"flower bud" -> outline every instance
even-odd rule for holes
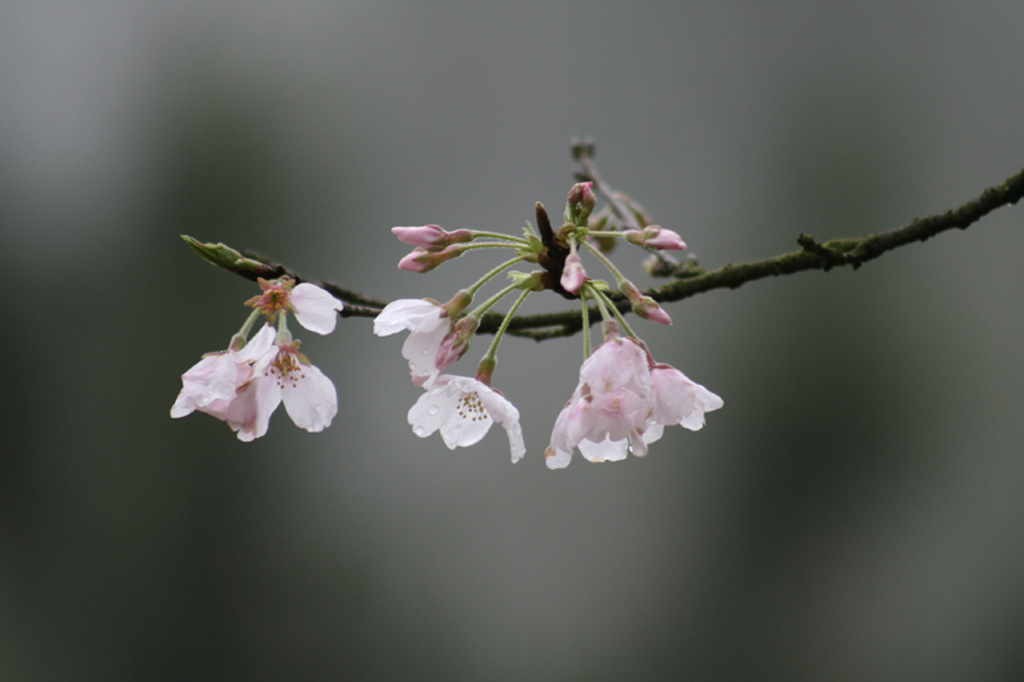
[[[636,245],[649,247],[661,250],[683,250],[687,246],[676,232],[653,224],[641,230],[628,230],[623,233],[628,242]]]
[[[458,245],[450,245],[439,251],[428,250],[420,247],[415,248],[412,252],[401,259],[398,265],[399,269],[421,273],[428,272],[444,262],[460,256],[463,251]]]
[[[632,311],[639,317],[665,325],[671,325],[672,321],[669,315],[659,305],[654,299],[649,296],[644,296],[630,281],[625,281],[619,286],[622,292],[632,304]]]
[[[593,191],[593,182],[582,182],[573,186],[568,195],[567,200],[567,210],[566,208],[567,219],[577,224],[585,224],[596,204],[596,197]]]
[[[478,326],[480,320],[473,316],[467,316],[457,322],[452,331],[444,339],[438,349],[435,362],[438,371],[444,370],[463,356],[470,346],[470,341]]]
[[[574,249],[565,260],[561,277],[560,282],[563,289],[572,294],[577,294],[582,287],[585,281],[587,276],[578,252]]]
[[[457,230],[453,232],[449,232],[436,225],[426,225],[414,227],[393,227],[390,231],[402,242],[417,247],[432,251],[442,249],[451,244],[472,241],[472,233],[468,230]]]
[[[646,227],[643,231],[646,245],[658,249],[682,250],[686,249],[686,245],[678,233],[668,229],[654,225]]]

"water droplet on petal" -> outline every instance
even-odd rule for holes
[[[440,409],[437,405],[430,405],[427,410],[427,414],[430,416],[435,416],[439,413]]]
[[[420,437],[426,437],[427,433],[425,427],[418,425],[414,425],[413,430],[414,434]]]

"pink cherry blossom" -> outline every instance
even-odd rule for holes
[[[721,408],[724,404],[721,398],[668,364],[655,364],[643,343],[618,336],[613,326],[604,343],[581,366],[579,384],[572,397],[557,418],[545,456],[547,466],[552,469],[564,468],[570,463],[574,449],[578,448],[582,455],[591,462],[624,460],[630,452],[639,457],[647,455],[647,445],[660,439],[666,426],[679,425],[696,432],[704,425],[704,413]]]
[[[614,461],[626,458],[631,450],[638,456],[646,455],[644,432],[647,427],[651,410],[652,387],[647,354],[635,341],[613,334],[581,365],[579,385],[557,419],[552,432],[550,445],[545,454],[547,466],[553,469],[568,466],[574,448],[578,447],[583,456],[593,462]]]
[[[408,360],[414,385],[421,387],[428,385],[445,368],[437,366],[442,344],[452,331],[452,322],[444,308],[435,302],[424,299],[399,299],[388,304],[374,320],[374,333],[378,336],[388,336],[407,329],[410,333],[403,345],[402,355]],[[445,354],[442,360],[448,360],[450,354]],[[457,358],[452,357],[445,367]]]
[[[182,388],[170,412],[172,418],[181,418],[195,411],[203,412],[228,423],[236,432],[255,417],[255,406],[250,395],[242,396],[245,387],[252,377],[253,363],[271,349],[275,333],[269,325],[265,325],[241,350],[230,350],[208,354],[198,363],[182,375]]]
[[[695,383],[679,370],[666,364],[657,364],[651,370],[651,378],[654,395],[652,421],[662,426],[679,425],[692,431],[700,430],[704,424],[704,413],[723,408],[724,402],[720,397],[699,384]]]
[[[270,416],[283,400],[287,412],[297,426],[316,433],[329,426],[337,411],[337,395],[333,383],[298,351],[299,342],[275,343],[275,330],[267,323],[242,350],[209,354],[182,376],[183,387],[170,412],[173,418],[183,417],[195,411],[204,412],[224,421],[235,431],[239,439],[247,442],[263,436],[268,430]]]
[[[440,374],[408,412],[408,420],[416,435],[424,438],[439,430],[446,445],[449,449],[474,445],[482,439],[495,421],[502,425],[508,436],[512,463],[517,462],[525,453],[525,446],[517,408],[497,391],[479,380],[461,376]]]

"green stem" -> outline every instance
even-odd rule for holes
[[[585,360],[591,353],[590,327],[589,316],[589,307],[587,301],[588,288],[585,285],[580,292],[580,299],[582,307],[582,322],[583,326],[582,331],[583,335],[584,355]]]
[[[597,295],[599,302],[603,299],[602,312],[604,312],[604,304],[609,307],[619,323],[628,336],[639,341],[639,338],[631,328],[621,313],[611,300],[607,296],[606,294],[596,287],[591,287],[591,290]]]
[[[475,309],[468,314],[479,319],[482,315],[510,292],[517,288],[518,284],[513,282],[489,298],[483,303]]]
[[[256,308],[250,314],[236,335],[246,340],[256,320],[262,315],[262,311]]]
[[[468,243],[459,245],[459,250],[464,251],[486,248],[508,248],[517,249],[522,248],[520,244],[504,242],[481,242],[479,243]]]
[[[520,244],[525,245],[529,243],[526,239],[501,233],[487,231],[473,230],[469,230],[472,232],[474,239],[478,237],[506,240]]]
[[[590,242],[586,240],[582,240],[581,243],[588,247],[592,253],[596,256],[613,275],[616,279],[617,283],[621,284],[626,279],[611,261],[596,247]]]
[[[480,288],[490,280],[508,268],[523,260],[525,256],[517,256],[501,264],[490,271],[467,289],[467,291],[470,295],[474,295]]]
[[[489,361],[493,365],[496,361],[496,352],[499,344],[507,329],[509,323],[512,319],[520,306],[532,290],[526,289],[520,295],[506,314],[486,354],[481,362],[485,362]]]

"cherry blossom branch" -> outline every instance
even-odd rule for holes
[[[735,289],[748,282],[810,270],[828,271],[835,267],[851,266],[855,269],[889,251],[914,242],[923,241],[951,229],[965,229],[995,210],[1024,199],[1024,169],[1002,183],[985,189],[978,197],[945,212],[913,220],[902,227],[857,238],[849,238],[818,242],[810,234],[801,234],[797,239],[799,250],[752,262],[726,265],[712,272],[700,267],[692,260],[677,265],[661,259],[656,268],[655,275],[674,278],[673,282],[642,292],[660,303],[677,302],[698,294],[718,289]],[[205,251],[196,246],[200,242],[185,238],[201,256],[216,265],[253,281],[289,275],[297,284],[306,281],[317,284],[346,303],[342,317],[376,317],[388,302],[367,296],[330,282],[307,279],[282,264],[251,250],[239,252],[222,245],[216,245],[227,254],[211,258],[209,244]],[[507,333],[539,340],[572,335],[583,329],[582,311],[576,309],[562,312],[516,316],[508,322]],[[577,143],[573,151],[582,168],[581,176],[595,183],[594,187],[625,225],[635,213],[597,175],[593,162],[593,147]],[[504,314],[492,312],[481,317],[477,333],[495,333],[502,324]],[[631,309],[630,302],[617,293],[609,296],[618,310],[625,312]],[[600,311],[591,305],[589,319],[599,319]]]

